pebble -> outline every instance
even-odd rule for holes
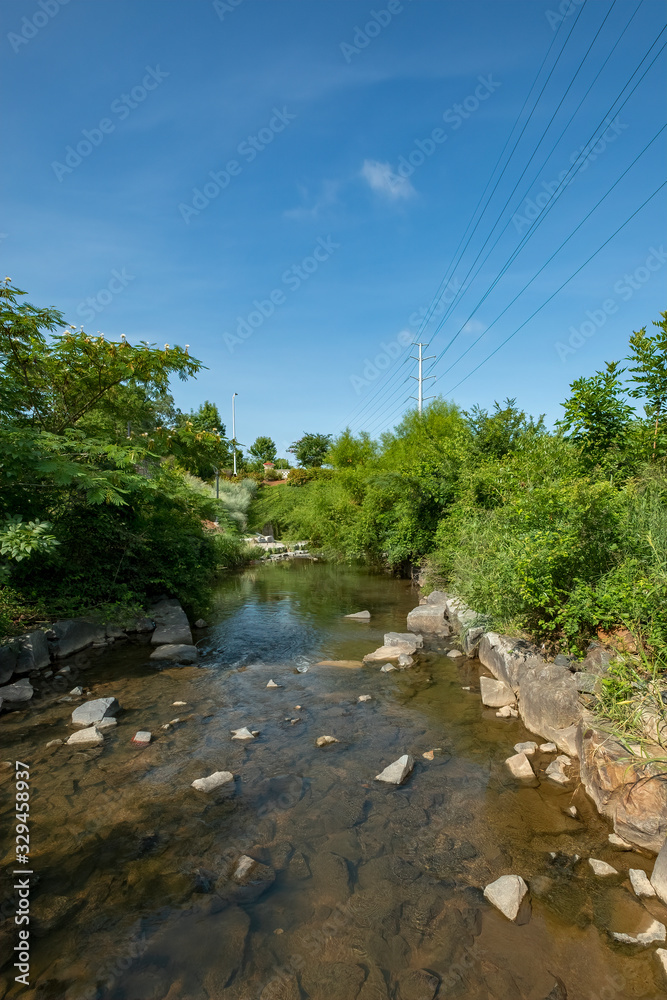
[[[638,897],[655,897],[656,893],[646,873],[640,869],[629,869],[628,873],[633,889]]]
[[[267,684],[266,687],[269,688],[277,688],[280,686],[277,684],[271,679]]]
[[[74,688],[69,692],[70,695],[78,697],[83,695],[83,688],[80,686],[78,686]]]
[[[435,752],[441,750],[441,748],[435,748],[425,752],[421,755],[428,760],[433,760]]]
[[[297,705],[293,707],[295,708],[294,709],[298,711],[302,710],[302,706],[301,705]]]
[[[289,720],[291,725],[293,725],[301,721],[300,717],[296,717]]]
[[[380,672],[384,672],[384,673],[392,671],[397,669],[396,667],[390,664],[386,663],[380,668]]]
[[[537,743],[530,741],[526,742],[522,742],[515,744],[514,749],[517,754],[522,753],[529,755],[534,754],[537,749]]]
[[[623,850],[633,850],[633,845],[631,844],[615,833],[611,833],[608,838],[610,845],[618,849]]]
[[[259,735],[259,731],[251,732],[247,727],[243,727],[232,731],[232,739],[243,740],[247,740],[255,738],[256,735]]]
[[[557,752],[557,745],[551,742],[547,742],[539,746],[539,751],[546,753],[553,753]]]
[[[462,690],[467,691],[471,691],[473,687],[469,686],[464,686],[463,685]]]
[[[569,806],[565,811],[567,814],[574,818],[578,818],[578,812],[575,806]]]
[[[464,656],[464,653],[459,650],[455,649],[450,649],[446,655],[451,658],[458,658]]]
[[[589,864],[595,874],[599,876],[606,876],[618,874],[617,870],[612,866],[601,860],[589,858]]]
[[[148,745],[151,741],[152,736],[151,732],[147,731],[138,731],[133,737],[131,742],[137,745]]]
[[[336,743],[340,742],[332,736],[328,735],[324,735],[317,738],[316,743],[317,747],[321,747]]]
[[[171,704],[174,706],[183,706],[187,705],[187,702],[183,701],[176,701]]]
[[[274,934],[276,935],[280,935],[284,933],[284,930],[281,928],[277,928],[274,930]]]
[[[361,703],[362,702],[366,702],[371,700],[372,696],[370,694],[366,694],[364,695],[359,695],[357,701]]]
[[[226,771],[217,771],[206,777],[194,780],[191,786],[197,790],[208,792],[233,780],[233,773]]]
[[[570,783],[571,779],[564,773],[564,768],[572,763],[571,759],[565,755],[561,755],[549,764],[545,771],[546,776],[551,780],[559,784],[564,785]]]
[[[54,739],[54,740],[47,742],[46,745],[47,748],[55,746],[62,745],[64,740],[60,739]]]

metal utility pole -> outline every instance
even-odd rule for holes
[[[235,397],[239,394],[235,392],[232,396],[232,432],[233,455],[233,474],[236,478],[237,472],[236,447],[235,424]]]
[[[436,356],[422,357],[422,348],[428,346],[428,344],[417,343],[412,346],[418,346],[419,352],[417,357],[411,356],[411,359],[418,361],[418,376],[411,375],[410,377],[418,381],[418,396],[409,397],[418,400],[418,414],[422,415],[422,407],[424,399],[434,398],[433,396],[423,397],[423,382],[431,379],[435,379],[437,376],[423,376],[423,370],[422,366],[424,361],[434,359]]]

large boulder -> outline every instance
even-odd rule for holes
[[[150,658],[151,661],[158,661],[163,663],[188,664],[196,663],[198,658],[198,651],[196,646],[183,644],[165,644],[160,646],[151,653]]]
[[[567,753],[576,754],[576,744],[577,728],[582,716],[582,708],[573,675],[567,668],[551,664],[543,664],[525,669],[519,683],[519,705],[520,713],[526,727],[546,739],[555,742],[559,748]]]
[[[667,782],[660,766],[648,763],[639,758],[628,759],[628,750],[608,733],[598,729],[586,719],[579,725],[577,737],[577,751],[580,761],[581,782],[601,814],[611,819],[616,833],[631,844],[656,852],[660,852],[667,836]],[[667,875],[666,871],[665,898],[667,903]],[[667,856],[664,864],[667,870]]]
[[[656,859],[650,879],[650,884],[662,901],[667,905],[667,839],[663,844]]]
[[[56,622],[52,626],[52,631],[56,637],[53,643],[53,653],[55,659],[63,659],[95,644],[106,644],[106,627],[83,619],[73,619]]]
[[[525,673],[530,669],[544,665],[544,661],[535,648],[523,640],[497,634],[493,632],[486,632],[480,638],[478,655],[481,662],[498,680],[502,680],[516,691]]]
[[[0,703],[5,702],[12,704],[27,702],[33,697],[33,688],[30,682],[26,677],[22,679],[0,688]]]
[[[515,693],[509,685],[502,681],[482,676],[480,678],[480,689],[482,701],[485,706],[499,708],[508,705],[514,705],[516,701]]]
[[[77,707],[72,713],[71,720],[73,725],[81,727],[86,727],[93,726],[104,719],[113,717],[120,710],[120,706],[115,697],[105,697],[87,702]]]
[[[13,675],[19,654],[18,641],[14,640],[4,643],[0,647],[0,684],[6,683]]]
[[[440,605],[428,604],[428,603],[415,608],[407,615],[407,627],[412,631],[420,633],[425,632],[445,635],[449,633],[449,628],[445,619],[445,615],[446,609],[444,604]]]
[[[157,623],[150,642],[155,645],[168,644],[178,644],[193,645],[193,638],[187,617],[179,602],[174,599],[167,599],[159,602],[150,609],[150,616]]]
[[[18,655],[16,664],[14,668],[15,673],[22,674],[45,668],[50,664],[50,654],[46,634],[38,629],[22,636],[18,640]]]

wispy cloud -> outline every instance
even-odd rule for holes
[[[302,202],[302,206],[286,210],[283,214],[283,218],[301,221],[311,221],[319,219],[321,212],[335,204],[337,199],[337,194],[341,184],[337,181],[324,180],[320,197],[312,198],[307,188],[303,186],[298,187]]]
[[[465,324],[462,332],[469,335],[478,334],[484,332],[487,328],[486,324],[478,320],[471,319]]]
[[[366,159],[362,165],[361,175],[367,182],[372,190],[392,200],[406,199],[412,197],[416,192],[409,180],[395,173],[390,164]]]

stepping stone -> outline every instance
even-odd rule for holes
[[[522,902],[528,891],[528,887],[522,877],[517,875],[504,875],[484,888],[484,897],[510,920],[514,921],[518,915]]]
[[[589,864],[595,874],[602,877],[618,874],[617,870],[612,866],[601,860],[597,859],[589,858]]]
[[[84,727],[88,727],[102,720],[103,718],[115,715],[119,711],[120,706],[116,698],[112,697],[106,697],[87,702],[77,707],[72,713],[71,720],[74,725]]]
[[[406,754],[388,766],[379,774],[375,776],[375,780],[396,785],[402,784],[410,774],[414,767],[414,760],[410,755]]]
[[[233,773],[226,771],[217,771],[206,777],[194,780],[191,787],[204,792],[209,792],[233,780]]]

